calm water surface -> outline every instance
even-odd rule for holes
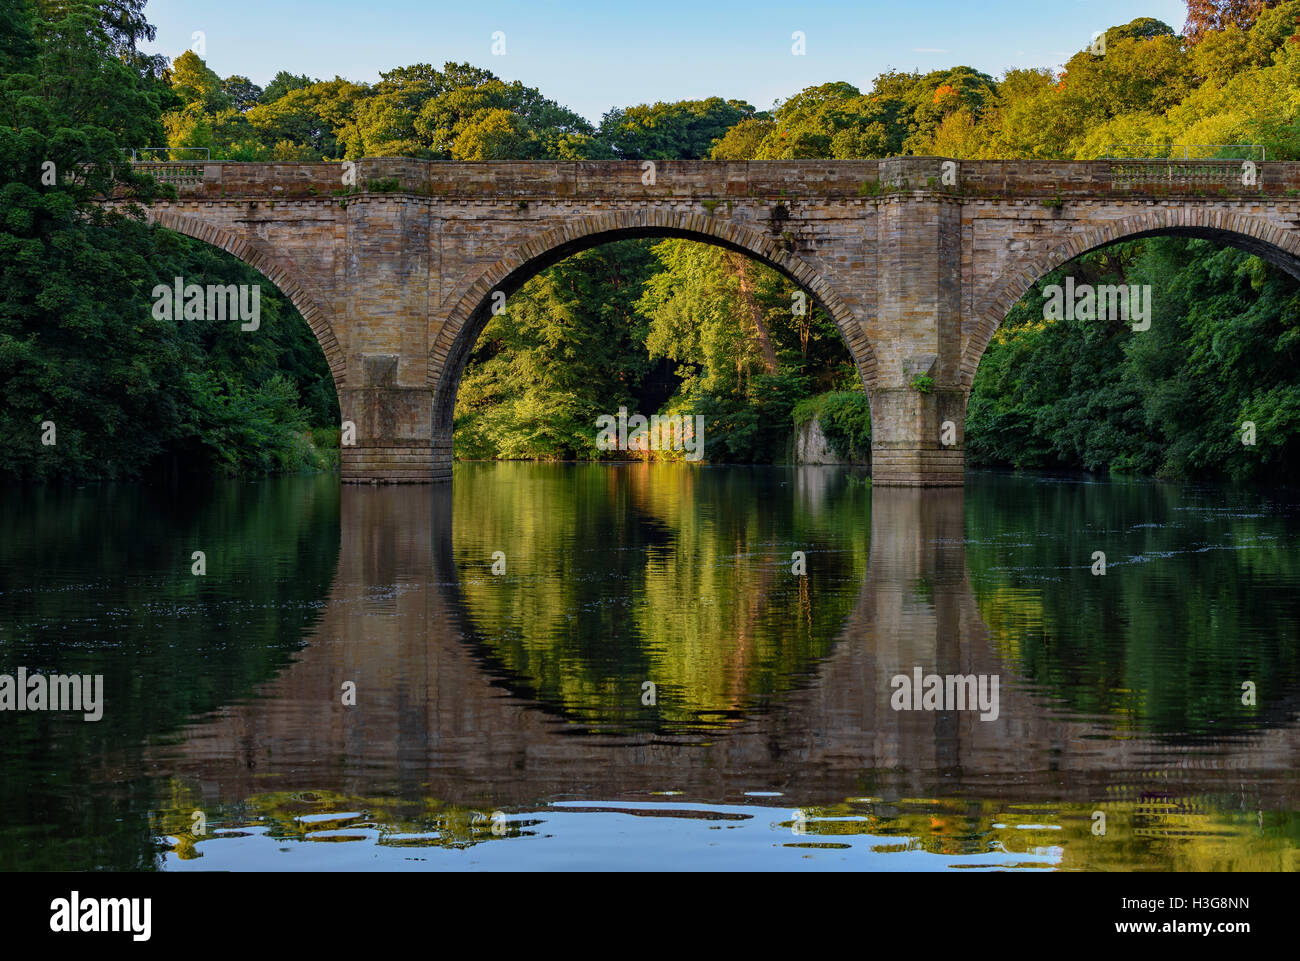
[[[112,486],[0,492],[0,669],[104,675],[104,719],[88,724],[77,714],[0,712],[0,869],[297,869],[706,868],[928,870],[1297,870],[1300,866],[1300,504],[1293,495],[1209,486],[971,473],[965,491],[874,490],[849,468],[458,464],[452,488],[345,488],[326,475],[172,491]],[[969,711],[894,711],[890,679],[915,670],[999,678],[997,720]],[[206,576],[190,573],[196,550],[206,552]],[[1094,551],[1105,553],[1106,575],[1092,574]],[[792,574],[794,552],[803,552],[807,575]]]

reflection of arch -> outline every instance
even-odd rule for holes
[[[606,621],[604,603],[582,604],[566,614],[569,641],[592,629],[603,639],[598,649],[581,643],[511,650],[521,636],[509,610],[493,606],[500,578],[486,576],[476,552],[454,549],[450,504],[459,503],[459,516],[477,518],[479,531],[501,533],[487,506],[473,500],[481,474],[471,473],[436,489],[435,498],[445,498],[447,523],[434,526],[431,576],[441,589],[443,609],[440,619],[458,630],[461,644],[491,682],[544,715],[562,721],[570,733],[614,735],[653,735],[664,738],[710,736],[747,715],[759,701],[788,696],[811,683],[836,645],[841,631],[818,632],[802,642],[791,624],[791,634],[778,634],[780,655],[768,661],[755,650],[773,641],[761,622],[768,616],[786,616],[789,604],[809,605],[821,586],[850,581],[858,572],[852,552],[841,553],[817,531],[800,543],[811,555],[823,557],[805,578],[792,575],[784,558],[767,554],[741,585],[746,594],[729,605],[737,619],[710,622],[719,643],[710,645],[721,689],[704,686],[689,697],[690,681],[678,684],[655,673],[660,640],[633,616]],[[636,558],[627,570],[610,561],[622,596],[665,595],[655,588],[655,575],[667,569],[652,558],[685,555],[683,543],[690,535],[672,514],[669,503],[694,502],[712,519],[720,507],[745,503],[732,487],[698,482],[699,472],[685,468],[678,473],[680,484],[644,468],[574,467],[606,474],[620,508],[619,556]],[[792,496],[788,514],[779,506],[771,514],[793,518],[808,507],[808,484],[832,476],[826,467],[806,466],[770,475],[768,491],[759,491],[743,512],[763,509],[765,496],[788,486]],[[607,702],[599,692],[616,689],[628,663],[608,660],[613,649],[634,646],[643,653],[645,673],[621,701]],[[642,711],[640,682],[649,678],[680,695],[666,713]],[[710,520],[708,525],[741,556],[766,553],[770,532],[766,529],[743,547],[735,546],[724,520]],[[561,556],[576,558],[609,544],[606,539],[581,540],[577,525],[568,528]],[[816,604],[842,624],[852,605],[845,599],[827,595]],[[561,683],[532,667],[557,658],[565,665]],[[678,581],[668,593],[680,598],[694,597]],[[545,549],[531,548],[534,556],[556,557],[553,541]],[[664,661],[692,656],[687,648],[676,648]],[[497,516],[512,519],[505,535],[511,536],[517,515],[509,510]],[[851,491],[843,474],[838,474],[837,494]],[[620,713],[619,703],[637,705],[631,713]],[[562,509],[541,512],[541,516],[563,516]],[[464,465],[474,472],[492,465]],[[730,648],[724,638],[743,638]],[[522,575],[530,583],[538,570]],[[646,581],[631,587],[643,573]]]
[[[268,246],[256,238],[244,237],[194,217],[165,210],[150,209],[147,214],[151,222],[220,248],[257,270],[271,281],[290,301],[311,328],[324,354],[334,380],[335,389],[340,395],[346,379],[345,357],[336,337],[327,311],[321,306],[325,299],[298,277],[293,268],[271,252]]]
[[[1188,206],[1174,208],[1156,208],[1142,214],[1080,231],[1047,252],[1012,264],[1003,272],[1004,278],[1000,286],[994,285],[975,310],[975,328],[964,350],[961,367],[961,385],[970,388],[982,356],[993,336],[1014,304],[1042,277],[1081,255],[1116,242],[1155,236],[1180,236],[1204,239],[1245,250],[1277,266],[1300,279],[1300,238],[1294,233],[1261,218],[1210,208]]]
[[[207,788],[243,798],[266,791],[269,777],[281,791],[382,780],[412,797],[434,797],[456,803],[530,804],[559,797],[641,796],[670,786],[691,796],[733,797],[760,784],[798,793],[801,803],[836,803],[863,793],[865,772],[873,792],[925,798],[965,789],[974,798],[994,784],[1002,800],[1044,801],[1044,791],[1090,803],[1110,789],[1118,772],[1149,771],[1153,762],[1191,770],[1188,792],[1202,792],[1211,773],[1235,788],[1241,770],[1291,770],[1294,753],[1294,698],[1248,742],[1234,737],[1213,750],[1202,745],[1170,745],[1143,734],[1099,742],[1095,720],[1064,714],[1031,688],[1019,688],[981,613],[967,570],[967,514],[962,491],[883,488],[872,490],[870,568],[856,603],[829,653],[806,683],[713,737],[646,732],[612,737],[588,734],[542,703],[477,644],[458,580],[452,540],[453,488],[343,487],[338,570],[319,624],[297,661],[258,694],[196,721],[164,756],[169,769],[201,780]],[[1003,674],[999,719],[984,723],[971,712],[899,712],[892,709],[890,676],[917,666],[937,672]],[[1026,774],[1026,757],[1049,762],[1063,775],[1049,784]],[[342,708],[335,693],[346,679],[366,694],[357,707]],[[1284,798],[1286,782],[1269,776],[1259,787]],[[1176,769],[1161,789],[1179,783]]]
[[[707,215],[654,207],[582,218],[546,232],[531,241],[507,251],[492,266],[483,271],[451,309],[429,354],[429,384],[435,388],[434,423],[450,429],[459,382],[471,351],[490,315],[489,308],[493,291],[514,292],[536,273],[578,252],[616,240],[645,237],[690,239],[715,245],[747,255],[776,270],[804,288],[835,322],[868,388],[874,387],[876,364],[872,347],[851,308],[808,263],[785,249],[780,238],[751,227]]]

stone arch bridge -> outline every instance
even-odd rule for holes
[[[499,291],[508,296],[536,272],[582,249],[628,237],[684,237],[748,254],[793,279],[835,320],[869,393],[873,426],[873,480],[883,486],[954,486],[963,483],[963,415],[979,358],[1010,307],[1044,274],[1088,250],[1127,238],[1172,234],[1205,238],[1251,250],[1300,278],[1300,164],[1227,161],[963,161],[910,157],[867,161],[658,161],[651,172],[645,162],[445,162],[382,158],[340,163],[157,163],[137,165],[177,187],[177,198],[148,206],[150,220],[225,249],[261,271],[290,298],[316,333],[333,374],[344,418],[357,424],[356,445],[342,451],[342,479],[357,482],[433,482],[451,478],[453,409],[460,377]]]

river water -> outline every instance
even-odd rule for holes
[[[270,869],[733,868],[819,870],[1297,870],[1300,866],[1300,499],[1285,492],[1093,478],[969,474],[965,490],[874,489],[852,468],[458,464],[451,487],[344,487],[327,475],[170,490],[107,486],[0,491],[0,671],[103,675],[103,718],[63,712],[0,711],[0,869]],[[997,711],[900,699],[898,678],[918,674],[996,679]]]

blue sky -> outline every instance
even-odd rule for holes
[[[150,51],[175,57],[191,46],[193,33],[202,31],[208,65],[223,77],[238,73],[264,85],[280,68],[317,77],[375,81],[380,71],[417,62],[469,61],[509,80],[519,80],[596,122],[609,107],[715,96],[743,99],[763,110],[805,87],[839,79],[865,89],[883,69],[922,70],[966,64],[997,76],[1013,66],[1060,66],[1097,31],[1143,16],[1156,17],[1179,31],[1186,17],[1184,0],[862,0],[836,3],[711,0],[605,0],[601,2],[457,2],[300,0],[150,0],[145,11],[159,33]],[[794,31],[805,33],[806,55],[791,54]],[[505,55],[492,55],[493,32],[505,33]]]

